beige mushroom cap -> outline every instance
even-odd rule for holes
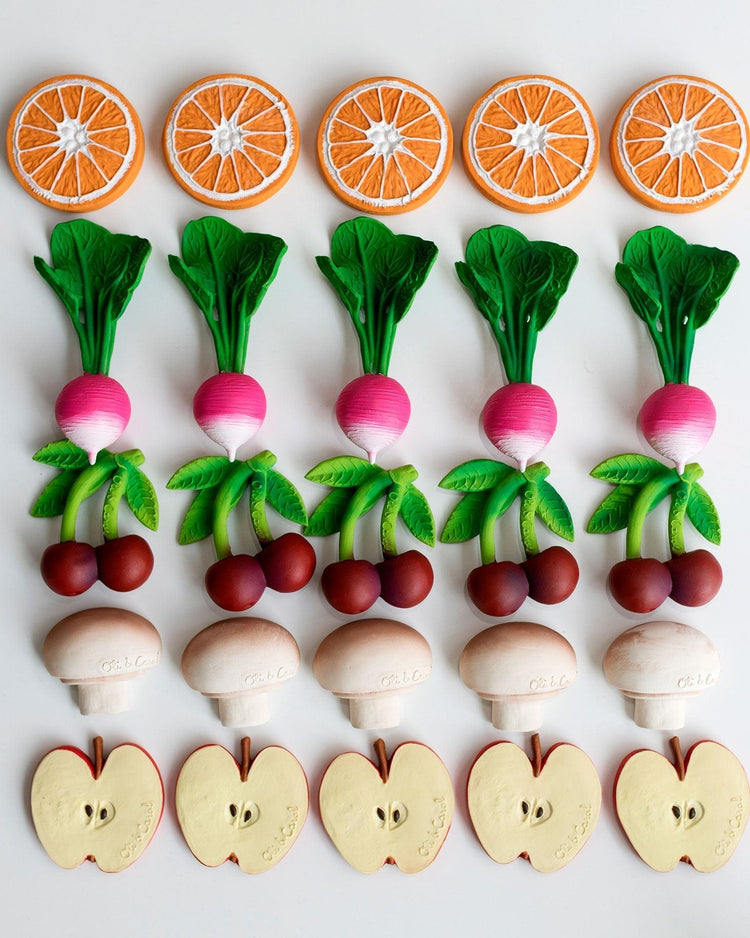
[[[604,656],[603,669],[606,680],[627,696],[635,699],[634,718],[637,725],[652,729],[673,730],[681,728],[685,721],[685,698],[696,695],[717,681],[720,671],[720,660],[715,647],[705,634],[690,626],[670,621],[653,621],[639,624],[625,631],[611,643]]]
[[[570,643],[559,633],[543,625],[520,621],[495,625],[474,636],[466,645],[459,659],[459,673],[464,683],[482,698],[492,702],[492,723],[496,728],[507,731],[534,731],[541,726],[543,718],[543,702],[571,683],[577,675],[576,655]]]
[[[181,665],[183,676],[188,685],[204,695],[218,699],[219,715],[223,725],[232,727],[255,726],[265,723],[270,717],[269,693],[296,674],[300,663],[299,647],[289,631],[275,622],[258,617],[236,617],[213,623],[193,637],[184,650]]]
[[[124,609],[103,607],[79,611],[60,620],[46,636],[42,650],[43,661],[49,673],[63,682],[78,685],[78,701],[81,714],[118,713],[127,710],[130,705],[128,680],[141,675],[158,663],[161,655],[161,639],[153,624],[142,616]]]
[[[400,695],[429,678],[432,668],[432,656],[429,644],[419,632],[405,624],[391,619],[371,618],[354,621],[341,626],[323,639],[316,652],[313,663],[313,671],[319,683],[335,695],[349,700],[350,719],[354,727],[366,729],[382,729],[397,726],[400,721]]]

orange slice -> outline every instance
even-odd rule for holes
[[[44,204],[66,211],[80,212],[93,210],[108,204],[121,195],[133,182],[142,164],[144,153],[144,137],[140,122],[130,103],[113,87],[97,79],[78,75],[66,75],[44,81],[29,91],[14,109],[9,122],[7,137],[7,155],[13,175],[27,192]]]
[[[748,161],[748,126],[746,117],[734,99],[720,87],[703,79],[686,76],[668,76],[651,82],[639,89],[626,101],[615,122],[610,139],[610,154],[616,176],[626,190],[649,207],[672,212],[688,212],[701,209],[724,196],[738,181]]]
[[[163,149],[167,164],[176,181],[193,197],[208,205],[229,209],[246,208],[262,202],[280,189],[290,179],[299,155],[299,127],[289,103],[275,88],[251,76],[228,74],[204,78],[185,89],[172,106],[163,132]]]
[[[514,211],[532,213],[556,208],[578,195],[591,179],[598,161],[599,137],[594,117],[585,101],[571,87],[556,79],[544,76],[523,76],[503,80],[487,91],[474,105],[465,124],[462,145],[464,163],[470,177],[484,195],[497,204]]]
[[[325,180],[336,195],[352,207],[375,214],[393,214],[414,209],[431,198],[446,178],[452,161],[452,132],[446,113],[434,97],[417,85],[399,78],[381,77],[362,81],[344,90],[328,107],[319,126],[317,146],[318,161]]]

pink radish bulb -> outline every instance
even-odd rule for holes
[[[643,405],[639,414],[639,426],[650,446],[661,455],[674,461],[679,473],[683,472],[687,461],[697,455],[704,447],[712,436],[716,423],[715,407],[707,394],[698,388],[687,384],[667,383],[650,395]]]
[[[525,471],[528,461],[542,450],[554,435],[557,422],[557,413],[553,398],[541,387],[532,383],[512,382],[497,390],[487,401],[482,412],[482,425],[488,438],[499,451],[517,461],[521,471]]]
[[[367,453],[369,460],[373,462],[380,451],[401,437],[409,421],[411,410],[410,401],[404,388],[394,379],[382,374],[367,373],[347,384],[341,392],[336,402],[335,413],[340,427],[348,438]]]
[[[107,375],[85,373],[66,384],[58,396],[55,406],[55,418],[65,437],[87,453],[91,464],[95,463],[98,452],[116,441],[125,430],[131,415],[131,405],[127,394],[121,384]]]
[[[248,374],[233,372],[221,372],[205,380],[198,389],[193,399],[193,413],[197,423],[208,437],[225,449],[230,461],[234,460],[239,447],[253,437],[261,426],[266,416],[266,397],[260,384]]]

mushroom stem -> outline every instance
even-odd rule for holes
[[[669,740],[675,759],[677,773],[680,781],[684,781],[685,777],[686,769],[685,763],[679,739],[680,737],[674,736]]]
[[[250,737],[246,736],[241,739],[240,745],[241,749],[240,776],[242,783],[246,782],[249,774],[251,759],[250,761],[251,741]]]
[[[635,698],[634,709],[634,722],[639,726],[650,729],[661,730],[679,729],[683,727],[685,723],[686,706],[684,698],[653,696],[655,697],[641,697]]]
[[[111,680],[107,682],[90,682],[78,684],[78,698],[79,710],[82,715],[105,714],[115,714],[127,711],[130,707],[130,696],[128,680]]]
[[[269,693],[259,693],[218,697],[218,705],[219,715],[222,725],[231,728],[262,725],[270,720],[270,700]]]
[[[492,700],[492,724],[495,728],[505,731],[527,732],[539,729],[543,721],[543,701],[517,697]]]
[[[400,701],[397,695],[375,697],[358,697],[349,699],[349,710],[350,722],[354,728],[371,730],[392,728],[398,726],[400,722]]]
[[[378,767],[381,778],[384,784],[388,781],[389,773],[389,768],[385,743],[382,738],[378,738],[374,743],[374,747],[378,760]]]

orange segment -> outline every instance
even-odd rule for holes
[[[318,162],[325,180],[335,194],[352,207],[374,214],[393,214],[416,208],[434,195],[446,177],[452,161],[452,132],[447,116],[439,103],[424,89],[404,79],[384,77],[365,80],[346,89],[330,104],[323,117],[318,131],[317,148]]]
[[[590,180],[598,162],[599,138],[595,121],[587,104],[572,88],[556,79],[544,76],[523,76],[503,80],[486,92],[474,105],[465,124],[462,145],[464,164],[471,179],[483,194],[498,205],[520,212],[540,212],[560,206],[576,196]]]
[[[130,104],[117,90],[100,80],[78,75],[67,75],[47,80],[32,88],[17,105],[10,118],[7,135],[7,155],[13,175],[28,193],[45,204],[66,211],[90,211],[108,204],[121,195],[133,182],[142,164],[144,152],[144,136],[138,117]]]
[[[688,76],[668,76],[649,83],[636,91],[624,104],[615,122],[610,139],[610,154],[615,175],[626,190],[649,207],[670,212],[687,212],[701,209],[723,197],[738,181],[748,161],[748,126],[746,118],[736,101],[724,90],[711,82]]]
[[[163,150],[167,164],[176,181],[193,197],[208,205],[230,209],[251,207],[270,197],[286,183],[294,170],[299,154],[299,130],[296,119],[287,101],[276,89],[254,77],[230,74],[207,77],[193,84],[180,94],[170,110],[163,133]]]

